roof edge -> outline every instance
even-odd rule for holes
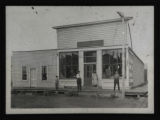
[[[71,24],[65,25],[55,26],[51,28],[55,29],[67,28],[72,27],[76,27],[88,25],[99,24],[105,23],[116,22],[122,21],[122,19],[121,18],[117,18],[115,19],[103,20],[99,21],[95,21],[82,23]],[[133,17],[125,17],[124,20],[127,21],[133,19]]]
[[[94,46],[90,47],[76,48],[63,48],[49,49],[45,49],[33,50],[19,51],[12,51],[13,54],[17,53],[30,52],[38,52],[49,51],[58,50],[56,51],[61,50],[67,50],[80,49],[92,48],[105,47],[111,47],[116,46],[120,47],[124,45],[121,44],[120,45],[116,45],[102,46]]]
[[[12,51],[12,53],[27,52],[37,52],[46,51],[59,50],[57,49],[41,49],[37,50],[32,50],[20,51]]]

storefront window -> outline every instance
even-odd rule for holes
[[[102,66],[103,64],[102,68],[103,74],[103,78],[112,78],[115,73],[115,71],[118,71],[119,75],[122,76],[122,49],[116,49],[114,50],[103,50],[102,53]]]
[[[62,52],[64,53],[60,53],[59,56],[59,69],[60,67],[59,71],[59,75],[61,79],[68,78],[73,78],[75,77],[78,70],[78,52]]]

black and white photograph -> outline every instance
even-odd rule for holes
[[[135,113],[141,114],[154,113],[154,6],[36,6],[6,6],[6,113],[17,114],[32,114],[41,113],[46,114],[50,113],[54,114],[61,113]]]

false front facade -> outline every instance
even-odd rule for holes
[[[55,83],[56,75],[59,76],[59,85],[62,89],[66,86],[76,86],[76,78],[75,78],[77,71],[80,71],[80,75],[82,79],[82,87],[88,87],[92,86],[92,73],[96,72],[98,79],[98,86],[104,89],[113,89],[113,82],[114,84],[113,76],[115,73],[115,71],[118,71],[120,78],[120,86],[122,86],[122,78],[124,77],[125,84],[125,88],[129,89],[134,86],[144,83],[144,64],[134,52],[131,48],[131,44],[130,33],[128,23],[131,17],[124,18],[124,24],[120,18],[117,19],[86,23],[67,25],[53,27],[57,32],[57,49],[49,50],[25,51],[17,51],[13,52],[12,59],[12,87],[50,87],[55,88]],[[124,69],[122,68],[124,64]]]

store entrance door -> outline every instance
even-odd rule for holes
[[[84,64],[84,86],[92,86],[92,74],[95,70],[96,72],[96,64]]]

